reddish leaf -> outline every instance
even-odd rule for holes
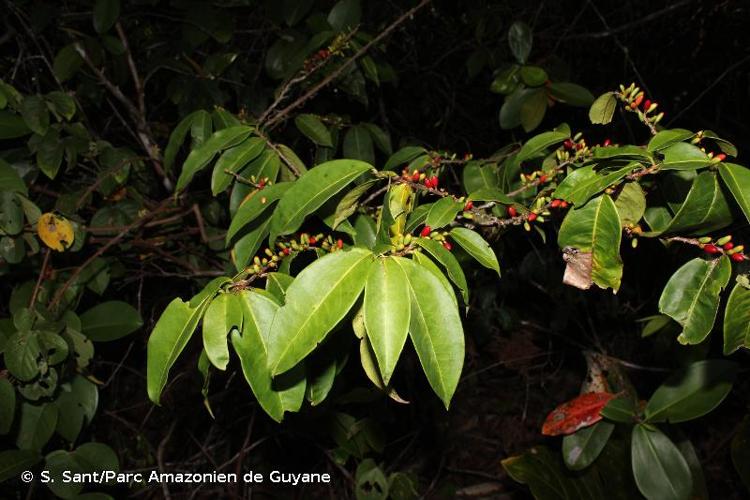
[[[607,392],[592,392],[583,394],[572,400],[560,405],[547,416],[542,428],[542,434],[549,436],[565,435],[571,434],[579,429],[592,425],[602,419],[600,412],[615,395]]]

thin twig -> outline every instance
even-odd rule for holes
[[[37,296],[40,289],[42,283],[44,279],[49,261],[50,253],[50,249],[46,247],[45,251],[42,267],[32,293],[29,304],[29,309],[33,309],[33,307],[36,302]]]

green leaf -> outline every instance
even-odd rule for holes
[[[724,347],[723,351],[726,356],[736,351],[741,347],[750,348],[750,290],[740,282],[738,281],[731,292],[726,306],[723,326],[724,340]]]
[[[390,155],[393,153],[390,135],[380,127],[372,123],[362,123],[361,125],[365,127],[370,134],[375,145],[379,150],[385,154]]]
[[[633,399],[626,397],[622,397],[611,400],[600,412],[601,416],[614,422],[623,423],[634,423],[636,416],[636,409]]]
[[[81,375],[75,375],[71,382],[62,386],[56,401],[61,417],[57,421],[56,432],[65,439],[72,443],[76,441],[84,425],[91,422],[96,412],[98,405],[98,390],[96,385]]]
[[[615,169],[601,168],[597,170],[595,165],[584,166],[575,170],[565,177],[554,192],[553,197],[569,201],[578,207],[582,206],[592,197],[603,191],[612,184],[616,183],[628,175],[639,164],[635,163],[630,163],[627,166]]]
[[[510,26],[508,33],[508,40],[511,52],[517,61],[521,64],[525,64],[530,53],[532,45],[533,37],[531,29],[528,25],[520,21],[516,21]]]
[[[0,191],[0,231],[10,235],[15,235],[22,232],[24,223],[24,217],[23,208],[18,194],[8,191]]]
[[[614,92],[608,92],[598,97],[593,103],[589,111],[589,118],[592,124],[601,124],[605,125],[611,122],[615,110],[617,106],[617,99],[615,96]]]
[[[722,180],[728,188],[748,221],[750,221],[750,169],[736,164],[722,162],[719,165],[719,172]]]
[[[546,113],[548,101],[546,90],[542,89],[537,89],[526,95],[520,107],[520,122],[525,132],[529,132],[537,128],[541,123]]]
[[[623,187],[615,200],[615,204],[622,223],[623,227],[636,225],[642,219],[646,209],[646,199],[642,187],[636,182],[627,182]]]
[[[196,173],[206,167],[216,154],[245,140],[252,133],[252,128],[247,126],[234,126],[216,132],[206,141],[198,147],[192,150],[185,161],[175,189],[178,192],[184,189],[190,182]]]
[[[570,136],[568,134],[553,131],[549,131],[538,135],[528,140],[521,148],[516,157],[519,162],[535,157],[542,153],[550,147],[565,141]]]
[[[244,375],[260,405],[268,415],[278,422],[282,420],[285,411],[298,411],[304,399],[306,384],[302,365],[273,381],[269,367],[269,355],[271,344],[277,340],[271,334],[271,326],[275,315],[279,309],[279,305],[267,295],[253,290],[243,290],[240,295],[243,317],[242,336],[236,331],[232,333],[232,344],[240,359]]]
[[[4,435],[8,433],[13,423],[16,406],[16,395],[14,386],[5,377],[0,380],[0,434]]]
[[[125,336],[139,329],[144,324],[138,311],[129,304],[121,301],[108,301],[99,304],[84,312],[80,317],[83,333],[92,340],[98,342],[115,340]]]
[[[647,151],[654,152],[660,151],[678,142],[681,142],[691,138],[695,135],[693,132],[683,129],[668,129],[657,132],[657,134],[652,137],[647,146]]]
[[[364,288],[368,270],[373,260],[373,254],[368,250],[354,248],[347,251],[339,251],[322,257],[304,269],[287,289],[287,300],[274,319],[270,335],[273,341],[269,346],[269,365],[274,375],[282,373],[292,368],[311,352],[342,319],[353,305]]]
[[[27,126],[35,133],[42,136],[45,135],[49,126],[49,111],[46,103],[42,97],[37,95],[33,95],[25,98],[21,105],[21,114]]]
[[[308,114],[299,114],[295,119],[295,125],[306,137],[316,144],[325,147],[333,147],[332,137],[328,129],[325,125],[316,115]]]
[[[363,161],[374,165],[375,159],[374,148],[372,138],[367,128],[361,125],[355,125],[350,128],[344,136],[343,145],[343,156],[347,158],[351,158]]]
[[[234,181],[234,177],[224,171],[228,171],[236,173],[261,154],[265,148],[265,142],[262,138],[252,137],[233,147],[227,150],[220,156],[215,165],[212,175],[211,184],[212,193],[214,196],[223,191]]]
[[[178,152],[184,141],[189,131],[196,116],[200,113],[207,113],[201,109],[188,115],[181,120],[171,133],[166,147],[164,151],[164,155],[163,164],[165,171],[170,171],[173,165]]]
[[[13,113],[4,110],[0,110],[0,139],[12,139],[28,135],[31,131],[22,117]]]
[[[278,154],[268,147],[242,171],[242,176],[255,176],[257,180],[267,178],[270,182],[275,182],[281,166],[281,160]],[[290,152],[288,150],[284,155],[291,161],[292,161]],[[302,172],[306,171],[297,164],[297,168]]]
[[[277,206],[271,219],[271,233],[270,242],[273,243],[278,236],[290,234],[296,231],[301,225],[306,217],[314,212],[348,184],[365,172],[373,168],[371,165],[357,160],[334,160],[322,164],[303,174],[283,196]]]
[[[572,106],[583,107],[591,106],[595,99],[593,95],[590,91],[583,87],[574,83],[566,82],[554,82],[549,85],[549,91],[551,96],[560,101]]]
[[[241,124],[234,116],[223,110],[215,109],[214,116],[203,110],[196,111],[190,125],[191,143],[193,149],[198,148],[208,140],[214,131],[222,130],[231,126],[236,126]],[[223,119],[225,116],[227,119]]]
[[[419,238],[415,240],[417,244],[426,250],[445,268],[447,273],[451,280],[460,290],[465,304],[469,304],[469,289],[463,272],[458,261],[453,254],[436,241],[431,239]]]
[[[434,203],[431,208],[426,217],[425,224],[434,229],[441,228],[453,222],[456,216],[462,209],[464,204],[455,200],[451,196],[446,196]]]
[[[410,260],[394,256],[395,261],[404,271],[407,277],[411,299],[410,336],[426,376],[432,388],[441,399],[447,409],[457,386],[462,369],[464,358],[464,336],[461,322],[453,293],[445,288],[431,272]]]
[[[254,220],[283,196],[293,184],[292,182],[282,182],[268,186],[261,190],[255,190],[243,200],[231,222],[226,237],[227,243],[243,228]]]
[[[677,339],[682,344],[697,344],[703,341],[709,334],[713,327],[719,304],[719,295],[728,283],[731,275],[731,266],[727,257],[723,256],[717,259],[707,260],[696,258],[688,262],[675,272],[669,280],[662,293],[659,302],[659,311],[671,317],[684,328]]]
[[[677,423],[695,419],[709,413],[720,404],[730,391],[738,370],[738,364],[725,360],[716,359],[694,362],[668,378],[654,393],[649,400],[645,410],[645,422],[664,422]]]
[[[525,65],[521,67],[519,74],[524,84],[531,87],[538,87],[544,84],[548,78],[547,72],[541,67],[530,65]]]
[[[601,421],[591,426],[580,429],[573,434],[567,435],[562,439],[562,453],[565,464],[570,469],[576,471],[584,469],[590,465],[596,460],[608,441],[614,430],[615,425],[609,422]]]
[[[633,473],[639,490],[648,500],[687,500],[692,490],[692,476],[687,463],[685,459],[672,441],[658,429],[651,429],[639,423],[633,429],[631,447]]]
[[[33,450],[25,450],[7,449],[0,452],[0,483],[19,476],[21,472],[31,469],[36,464],[42,459],[41,454]]]
[[[293,276],[280,272],[271,272],[266,277],[266,290],[278,300],[282,305],[286,299],[286,291],[289,286],[294,280]]]
[[[328,23],[334,30],[339,31],[355,28],[360,22],[362,13],[361,9],[360,0],[339,0],[331,10],[327,18]]]
[[[695,145],[683,142],[678,142],[663,149],[660,152],[664,157],[660,165],[660,170],[693,170],[705,167],[711,163],[711,159],[699,148]]]
[[[63,47],[56,55],[53,62],[53,71],[56,77],[63,83],[73,77],[78,70],[84,63],[84,61],[76,49],[74,44],[70,44]]]
[[[391,155],[384,166],[382,170],[390,170],[397,167],[404,166],[416,158],[426,153],[426,149],[420,146],[407,146],[400,149]]]
[[[242,306],[239,296],[232,293],[221,293],[211,301],[205,312],[202,325],[202,333],[204,350],[210,362],[218,369],[225,370],[229,362],[229,352],[227,342],[227,337],[232,328],[241,329],[243,316]]]
[[[264,239],[268,236],[271,220],[270,218],[266,218],[246,234],[237,240],[233,248],[232,257],[236,268],[238,272],[243,270],[260,248]]]
[[[500,270],[498,261],[494,252],[487,241],[478,233],[469,229],[460,227],[456,227],[451,230],[450,234],[451,238],[469,254],[483,266],[487,268],[496,271],[500,276]]]
[[[367,335],[376,357],[384,385],[388,385],[406,340],[409,328],[411,309],[407,277],[403,270],[392,257],[380,258],[372,265],[365,285],[364,304],[364,322],[366,326]]]
[[[104,33],[110,29],[115,24],[120,13],[120,0],[96,0],[93,11],[93,22],[94,28],[97,33]]]
[[[593,148],[593,159],[613,159],[636,160],[642,163],[647,163],[649,164],[653,162],[653,157],[646,149],[639,146],[629,145],[623,146],[598,146]]]
[[[352,215],[354,214],[358,207],[360,198],[375,184],[380,180],[379,179],[371,179],[360,184],[351,189],[339,200],[334,212],[323,220],[331,229],[336,229]]]
[[[47,101],[51,104],[55,112],[67,120],[70,120],[75,115],[76,109],[76,105],[74,99],[67,94],[61,91],[54,91],[47,94],[46,97]]]
[[[149,398],[155,403],[159,405],[160,395],[168,380],[169,371],[193,334],[198,323],[211,297],[210,296],[201,300],[195,306],[176,298],[169,304],[157,322],[147,344],[147,385]]]
[[[442,271],[438,267],[432,259],[421,253],[413,253],[412,258],[414,262],[431,272],[437,279],[453,300],[457,308],[458,306],[458,301],[453,290],[451,283]]]
[[[24,402],[20,405],[20,409],[18,417],[19,423],[16,440],[16,444],[20,449],[29,450],[41,451],[52,436],[54,432],[58,418],[58,408],[55,404],[47,403],[40,405]]]
[[[4,352],[4,358],[5,366],[12,375],[22,381],[28,381],[36,377],[39,372],[39,366],[37,360],[41,358],[41,350],[35,333],[28,331],[18,331],[9,337],[5,343]]]

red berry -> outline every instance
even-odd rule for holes
[[[606,147],[610,145],[611,144],[611,140],[608,138],[604,140],[603,145],[604,146]]]
[[[470,211],[473,207],[473,202],[470,200],[468,200],[465,205],[464,207],[464,211]]]
[[[736,254],[732,254],[730,257],[733,261],[738,263],[744,261],[746,257],[745,256],[743,253],[734,253]]]
[[[723,161],[726,159],[726,155],[723,153],[718,153],[715,158],[719,161]]]
[[[438,178],[437,176],[433,176],[431,179],[431,186],[434,190],[435,189],[438,187]]]
[[[581,150],[584,147],[582,143],[576,143],[575,147],[577,150]]]
[[[647,111],[650,107],[652,103],[651,102],[649,99],[646,99],[643,106],[644,111]]]
[[[560,202],[560,207],[563,208],[563,209],[568,207],[568,202],[564,200]]]
[[[533,212],[532,212],[528,214],[527,220],[530,222],[534,222],[537,218],[538,216],[539,215]]]
[[[289,255],[291,252],[290,248],[286,247],[284,248],[283,249],[283,254],[285,255]]]
[[[710,244],[706,244],[703,248],[704,251],[709,254],[716,254],[721,252],[721,251],[716,245]]]
[[[452,250],[452,246],[450,242],[446,241],[445,240],[442,244],[445,249],[449,251],[451,251]]]
[[[311,236],[309,239],[309,244],[311,245],[315,245],[317,243],[317,239],[315,237]]]
[[[508,215],[511,217],[516,217],[518,213],[515,207],[511,205],[512,206],[508,206],[507,211]]]
[[[570,139],[566,139],[563,144],[563,146],[567,149],[572,149],[574,146],[574,144],[572,140]]]
[[[734,245],[731,241],[729,242],[728,242],[723,245],[723,249],[726,250],[731,250],[734,246]]]
[[[423,237],[429,236],[429,235],[432,231],[431,227],[427,225],[426,224],[420,233],[420,236]]]
[[[418,182],[420,177],[420,173],[416,170],[415,170],[412,175],[412,181],[414,182]]]
[[[547,175],[543,174],[539,177],[539,183],[542,184],[546,183],[548,179]]]
[[[263,189],[264,188],[266,183],[264,178],[258,182],[258,187],[259,189]]]
[[[561,205],[562,201],[563,200],[557,199],[553,199],[550,203],[550,208],[557,208]]]
[[[342,239],[338,239],[336,243],[337,248],[342,249],[343,247],[343,241]]]

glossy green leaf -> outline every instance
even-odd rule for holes
[[[426,153],[426,149],[420,146],[407,146],[400,149],[391,155],[384,166],[382,170],[389,170],[398,167],[405,167],[410,162],[416,158]]]
[[[385,154],[390,155],[393,153],[391,139],[389,133],[373,123],[364,123],[360,125],[365,127],[370,134],[375,145],[379,150]]]
[[[508,32],[508,41],[512,54],[520,64],[525,64],[531,50],[533,38],[533,35],[530,27],[526,24],[517,20],[511,26]]]
[[[18,194],[8,191],[0,191],[0,230],[10,235],[14,235],[18,234],[23,230],[24,220],[24,215],[23,208]]]
[[[287,300],[274,319],[270,335],[273,341],[269,346],[269,365],[274,375],[282,373],[292,368],[311,352],[342,319],[353,305],[364,288],[369,268],[373,261],[373,255],[370,251],[358,248],[345,251],[340,251],[322,257],[304,269],[287,290]]]
[[[249,165],[242,171],[242,175],[246,177],[254,176],[257,179],[266,179],[271,182],[275,182],[281,167],[281,160],[279,154],[267,147],[258,157],[251,161]],[[284,153],[287,160],[294,163],[292,159],[293,157],[289,151]],[[300,172],[305,172],[304,166],[300,166],[298,162],[295,164]],[[279,150],[281,151],[280,145]]]
[[[615,110],[617,106],[617,99],[613,92],[608,92],[598,97],[593,103],[589,111],[589,118],[592,124],[601,124],[605,125],[611,122]]]
[[[22,472],[30,469],[41,460],[42,456],[38,451],[30,450],[25,450],[7,449],[0,452],[0,483],[18,477]]]
[[[603,417],[614,422],[623,423],[634,423],[636,415],[636,410],[634,402],[632,399],[627,396],[613,399],[599,412]]]
[[[85,63],[73,44],[69,44],[58,51],[53,62],[53,71],[56,77],[62,82],[69,80],[81,67]]]
[[[432,239],[419,238],[415,240],[418,245],[423,248],[439,262],[445,269],[451,280],[459,289],[462,295],[463,300],[465,304],[469,304],[469,290],[464,273],[457,259],[451,252],[444,248],[442,244]]]
[[[470,255],[482,265],[487,268],[496,271],[500,276],[500,270],[498,261],[494,252],[487,241],[478,233],[469,229],[460,227],[455,227],[450,232],[450,237]]]
[[[466,192],[471,193],[484,190],[498,191],[500,184],[497,169],[497,165],[493,164],[483,164],[477,161],[470,161],[465,166],[463,170],[463,184]],[[471,199],[482,199],[473,197]]]
[[[266,277],[266,290],[278,300],[281,305],[286,301],[286,291],[289,286],[294,280],[293,276],[280,272],[271,272]]]
[[[729,189],[738,205],[744,214],[747,220],[750,221],[750,169],[736,164],[722,162],[719,165],[719,171],[722,181]]]
[[[712,330],[719,305],[719,295],[728,283],[731,275],[731,266],[727,257],[723,256],[717,259],[707,260],[696,258],[688,262],[675,272],[669,280],[662,293],[659,302],[659,311],[671,317],[684,328],[678,337],[678,341],[683,344],[697,344],[703,341]]]
[[[190,182],[196,173],[206,167],[216,154],[243,141],[249,136],[252,131],[251,127],[240,125],[217,131],[206,141],[198,147],[192,150],[185,161],[176,185],[176,191],[178,192],[185,188]]]
[[[603,195],[588,202],[585,206],[568,212],[560,228],[558,239],[559,246],[564,249],[569,247],[576,250],[580,253],[591,253],[591,267],[584,270],[588,283],[592,282],[603,288],[611,287],[616,292],[619,288],[623,270],[623,265],[619,253],[621,238],[621,224],[615,204],[608,195]]]
[[[272,333],[271,324],[280,306],[268,296],[253,290],[243,290],[239,296],[243,313],[243,326],[241,335],[236,330],[232,335],[232,344],[240,359],[244,375],[259,403],[266,413],[279,423],[283,419],[284,411],[298,411],[304,399],[306,384],[302,365],[273,380],[269,365],[269,354],[271,345],[278,341]]]
[[[93,341],[112,341],[128,335],[141,327],[143,322],[139,312],[128,303],[120,301],[108,301],[99,304],[84,312],[80,317],[83,333]]]
[[[7,378],[2,378],[0,381],[0,434],[7,434],[13,424],[16,407],[16,393],[14,387]]]
[[[660,151],[678,142],[682,142],[696,135],[692,132],[684,129],[666,129],[660,131],[652,137],[647,146],[647,150],[653,152]]]
[[[594,96],[590,91],[583,87],[574,83],[566,82],[553,82],[548,87],[551,96],[560,101],[572,106],[583,107],[590,106],[595,100]]]
[[[4,358],[5,366],[12,375],[22,381],[28,381],[34,378],[39,372],[38,360],[41,356],[41,349],[35,333],[27,331],[18,331],[9,337],[5,344],[4,351]]]
[[[5,110],[0,110],[0,139],[11,139],[21,137],[28,135],[31,131],[21,116],[15,114]]]
[[[408,333],[411,310],[408,284],[406,275],[401,267],[390,256],[378,260],[372,265],[365,285],[364,306],[364,318],[367,334],[375,354],[384,384],[388,384],[405,343]]]
[[[155,403],[159,404],[161,394],[168,380],[169,371],[193,334],[211,297],[206,297],[197,304],[192,305],[176,298],[168,305],[157,322],[147,344],[147,385],[149,398]]]
[[[98,407],[98,389],[96,385],[81,375],[75,375],[71,382],[62,385],[56,401],[61,417],[57,421],[56,432],[65,439],[72,443],[76,441],[83,427],[91,422]]]
[[[367,128],[362,125],[354,125],[348,130],[344,136],[343,145],[343,156],[347,158],[351,158],[363,161],[371,164],[375,163],[374,147],[372,138]]]
[[[242,271],[258,251],[269,233],[271,223],[271,219],[267,218],[237,240],[232,251],[232,258],[238,272]]]
[[[451,223],[462,209],[464,204],[455,200],[450,195],[442,198],[433,204],[428,212],[424,223],[434,229],[439,229]]]
[[[649,500],[687,500],[692,490],[692,477],[687,462],[673,442],[658,429],[652,429],[640,424],[633,428],[631,447],[633,473],[640,492]]]
[[[541,67],[530,65],[525,65],[520,68],[519,74],[524,84],[531,87],[538,87],[544,84],[548,79],[547,72]]]
[[[580,429],[574,433],[564,437],[562,441],[562,453],[564,462],[569,469],[578,471],[584,469],[590,465],[596,460],[608,441],[614,430],[615,425],[609,422],[601,421],[591,426]]]
[[[28,192],[27,188],[21,177],[13,167],[4,160],[0,159],[0,191],[6,191],[19,193],[27,196]]]
[[[212,194],[215,196],[219,193],[224,191],[233,181],[234,177],[225,171],[236,173],[261,154],[265,148],[265,142],[262,138],[252,137],[235,146],[223,152],[215,164],[212,175],[211,184]]]
[[[305,136],[316,144],[325,147],[333,147],[333,144],[330,132],[323,122],[315,115],[309,114],[299,114],[295,119],[295,125]]]
[[[21,105],[21,114],[27,126],[35,133],[42,136],[45,135],[49,126],[49,111],[46,103],[42,97],[37,95],[33,95],[25,98]]]
[[[202,325],[202,334],[204,350],[210,362],[218,369],[225,370],[229,362],[229,353],[227,339],[232,328],[242,329],[243,311],[239,296],[232,293],[221,293],[211,301],[205,312]]]
[[[636,182],[627,182],[620,191],[615,201],[615,205],[621,220],[623,227],[636,225],[642,219],[646,209],[646,199],[642,187]]]
[[[71,120],[76,111],[76,105],[74,99],[69,95],[61,91],[52,91],[45,96],[47,100],[57,114],[67,120]]]
[[[207,113],[201,109],[186,116],[179,122],[170,135],[167,145],[164,152],[163,164],[165,171],[170,171],[174,163],[176,157],[191,127],[194,120],[198,113]]]
[[[93,11],[93,22],[94,28],[97,33],[104,33],[110,29],[115,24],[120,13],[120,0],[96,0]]]
[[[705,167],[710,164],[711,160],[703,151],[695,145],[683,142],[678,142],[667,147],[660,151],[664,156],[659,169],[666,170],[693,170]]]
[[[41,451],[52,436],[54,432],[58,418],[58,408],[55,404],[47,403],[39,405],[25,402],[20,404],[20,410],[18,416],[19,423],[16,438],[16,445],[19,449]]]
[[[611,160],[615,159],[622,160],[635,160],[644,163],[649,164],[653,161],[653,157],[646,149],[639,146],[629,145],[623,146],[597,146],[593,148],[593,159],[606,159]]]
[[[554,192],[553,197],[569,201],[578,207],[582,206],[591,198],[604,190],[609,186],[619,181],[628,175],[639,164],[635,163],[626,166],[614,169],[605,168],[596,169],[594,165],[585,166],[575,170],[565,177]]]
[[[668,378],[654,393],[649,400],[645,410],[645,417],[647,422],[664,422],[677,423],[695,419],[710,412],[719,405],[728,394],[738,371],[737,363],[725,360],[715,359],[694,362]]]
[[[731,354],[742,347],[746,348],[750,348],[750,291],[744,283],[738,280],[729,296],[725,311],[723,327],[724,339],[724,346],[723,351],[725,355]]]
[[[193,149],[198,148],[210,138],[213,132],[227,128],[230,126],[235,126],[240,125],[239,121],[225,111],[222,112],[216,108],[214,117],[208,112],[203,110],[199,110],[195,112],[190,124],[190,134],[192,139],[191,143]],[[230,118],[233,121],[221,120],[215,119],[219,116]]]
[[[521,148],[516,157],[518,161],[524,161],[530,158],[537,156],[542,153],[547,149],[566,140],[570,135],[561,132],[549,131],[538,135],[528,140]]]
[[[283,196],[294,183],[289,182],[282,182],[268,186],[261,190],[252,191],[242,202],[232,220],[226,236],[227,244],[242,229],[253,221]]]
[[[464,336],[461,322],[452,291],[447,290],[430,271],[408,259],[396,257],[395,261],[403,270],[407,277],[411,299],[410,336],[426,376],[432,388],[441,399],[447,409],[457,386],[463,366],[464,356]]]
[[[360,0],[339,0],[332,8],[327,18],[328,22],[333,29],[337,31],[341,31],[354,28],[360,23],[362,13]]]
[[[541,123],[546,113],[548,102],[546,90],[542,89],[536,89],[524,97],[520,107],[519,116],[521,124],[525,132],[529,132],[537,128]]]
[[[279,236],[293,233],[300,227],[306,217],[315,211],[348,184],[365,172],[373,168],[371,165],[357,160],[334,160],[320,165],[303,174],[284,195],[279,202],[271,219],[271,244]]]

